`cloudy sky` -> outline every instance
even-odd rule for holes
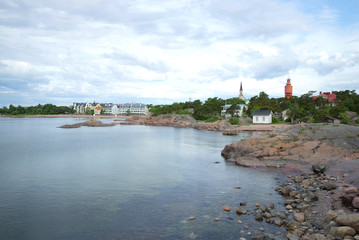
[[[228,98],[238,96],[239,85],[242,80],[245,97],[250,98],[263,90],[272,97],[283,97],[285,81],[289,75],[292,80],[294,95],[299,96],[309,91],[356,90],[359,94],[359,0],[137,0],[0,0],[0,106],[11,104],[30,105],[49,103],[60,105],[69,105],[75,102],[93,101],[118,103],[131,102],[156,103],[168,103],[214,97]]]

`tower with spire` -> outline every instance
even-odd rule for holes
[[[245,96],[244,98],[243,94],[242,81],[240,84],[240,88],[239,95],[238,99],[245,100]]]

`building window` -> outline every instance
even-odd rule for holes
[[[265,121],[265,117],[263,115],[263,121]]]
[[[258,122],[258,117],[256,117],[256,122]]]

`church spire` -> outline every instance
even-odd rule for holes
[[[245,96],[244,98],[243,94],[242,81],[240,84],[240,91],[239,92],[240,94],[238,99],[240,99],[245,100]]]

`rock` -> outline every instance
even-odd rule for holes
[[[228,206],[223,209],[225,211],[229,211],[227,212],[231,211],[231,207]]]
[[[296,201],[292,199],[286,199],[284,202],[285,205],[290,205],[294,203]]]
[[[358,208],[359,210],[359,197],[355,197],[352,202],[352,204],[354,208]]]
[[[318,201],[319,198],[318,197],[315,193],[311,192],[309,192],[305,195],[304,200],[304,201],[309,202]]]
[[[271,218],[272,216],[269,212],[265,212],[263,215],[264,218]]]
[[[313,164],[312,167],[313,172],[319,174],[324,174],[324,173],[326,169],[326,165],[322,164]]]
[[[300,240],[300,237],[294,234],[290,233],[287,234],[287,239],[290,240]]]
[[[265,240],[266,238],[266,236],[264,235],[256,235],[254,236],[250,239],[259,240]]]
[[[296,221],[299,222],[304,222],[305,220],[305,218],[304,213],[295,213],[297,214],[293,214],[295,215],[293,216]]]
[[[282,226],[283,225],[283,221],[279,219],[275,219],[277,220],[274,220],[274,224],[278,226]]]
[[[325,235],[321,234],[314,234],[312,235],[314,240],[329,240]]]
[[[330,191],[336,189],[338,186],[336,184],[328,182],[329,183],[326,183],[320,186],[320,189]]]
[[[241,201],[240,206],[246,206],[247,204],[247,202],[242,202]]]
[[[272,209],[276,208],[275,207],[274,203],[269,203],[268,206],[268,208]]]
[[[193,216],[192,216],[187,219],[189,220],[195,220],[197,218]]]
[[[305,236],[304,236],[300,239],[303,240],[315,240],[313,238],[307,235]]]
[[[359,240],[359,234],[357,235],[355,235],[354,238],[355,240]]]
[[[347,188],[343,191],[347,194],[355,194],[359,192],[357,188],[352,186]]]
[[[260,207],[260,204],[259,203],[255,203],[255,207]]]
[[[279,191],[281,195],[285,196],[289,196],[289,195],[291,191],[288,187],[284,187],[279,190]]]
[[[235,189],[241,189],[241,187],[235,187]]]
[[[330,229],[330,232],[335,236],[340,238],[344,238],[346,236],[353,236],[357,233],[356,232],[353,228],[347,226],[343,226],[341,227],[334,227]]]
[[[302,182],[302,178],[298,176],[297,176],[294,178],[294,182],[297,183],[301,183]]]
[[[329,210],[326,215],[325,220],[325,221],[329,222],[336,218],[338,215],[338,213],[332,210]]]
[[[242,222],[243,221],[239,220],[238,219],[237,224],[242,224]]]
[[[288,210],[292,210],[294,208],[290,205],[286,205],[286,209]]]
[[[259,213],[258,212],[255,216],[255,220],[260,221],[264,220],[263,219],[263,216]]]
[[[347,226],[351,227],[357,231],[359,232],[359,214],[355,213],[353,214],[340,214],[336,217],[335,221],[338,225],[343,226]]]
[[[214,221],[220,221],[220,218],[214,218]]]
[[[247,211],[241,207],[237,207],[236,209],[236,213],[240,215],[248,213],[247,212]]]

